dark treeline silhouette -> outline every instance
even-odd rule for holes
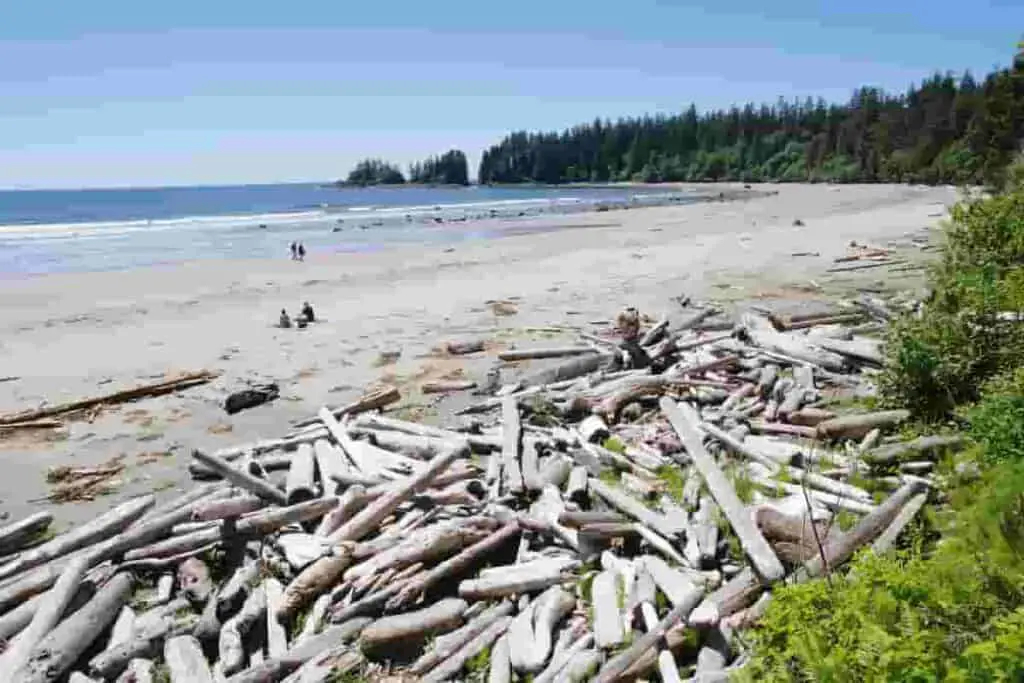
[[[356,186],[389,185],[404,184],[405,178],[399,168],[387,162],[377,159],[366,159],[358,163],[349,174],[343,184]]]
[[[479,169],[479,183],[545,183],[635,181],[806,181],[965,183],[996,181],[1024,135],[1024,52],[1018,53],[1011,67],[991,73],[980,83],[971,76],[935,75],[900,96],[865,87],[856,91],[848,103],[828,105],[821,99],[743,107],[701,114],[692,106],[680,115],[633,118],[611,122],[599,120],[558,133],[514,133],[484,152]]]
[[[410,166],[409,179],[411,183],[458,185],[469,185],[468,161],[465,154],[460,150],[453,149],[437,157],[431,157],[420,163],[415,163]]]

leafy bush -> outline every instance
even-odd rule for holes
[[[1009,461],[1024,461],[1024,369],[1019,368],[1010,374],[1001,376],[989,382],[983,392],[984,398],[967,412],[973,436],[983,447],[982,453],[985,460],[991,464]]]

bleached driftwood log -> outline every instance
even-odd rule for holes
[[[60,678],[104,631],[113,622],[121,608],[128,600],[132,587],[132,575],[122,572],[117,574],[108,581],[87,604],[57,626],[32,650],[29,660],[21,670],[18,683],[46,683]]]
[[[184,635],[169,639],[164,648],[164,658],[169,670],[170,683],[213,683],[213,677],[198,641],[190,636]]]
[[[816,433],[818,437],[827,439],[838,438],[860,439],[873,429],[883,429],[890,428],[908,419],[911,414],[906,410],[890,410],[854,415],[847,415],[824,421],[816,426]]]
[[[55,627],[77,591],[87,568],[87,560],[83,557],[76,557],[70,561],[51,590],[43,596],[30,623],[14,640],[0,656],[0,678],[9,681],[27,662],[30,654],[37,644]]]
[[[107,539],[121,531],[140,518],[145,511],[153,506],[155,499],[153,495],[145,495],[125,502],[97,518],[56,537],[45,543],[22,553],[15,559],[0,567],[0,579],[11,577],[52,560],[66,555],[74,551]]]
[[[255,476],[244,470],[236,468],[222,458],[204,453],[198,450],[193,450],[192,457],[230,482],[274,504],[281,505],[287,505],[287,499],[285,493],[265,480]]]
[[[595,493],[613,507],[630,516],[662,535],[671,538],[677,535],[683,529],[674,524],[662,514],[652,510],[634,498],[596,478],[589,478],[588,483],[588,491]]]
[[[537,563],[533,566],[492,572],[481,578],[463,580],[459,585],[458,591],[460,596],[468,600],[492,599],[545,589],[568,580],[568,573],[580,565],[579,561],[569,559],[562,559],[549,562]]]
[[[267,656],[272,658],[281,657],[288,648],[288,638],[286,630],[278,618],[278,611],[284,599],[283,592],[283,586],[275,577],[266,577],[263,583],[263,589],[266,596],[266,646]]]
[[[172,613],[167,613],[138,626],[127,641],[115,644],[113,643],[89,661],[89,672],[100,679],[109,680],[120,675],[134,659],[155,657],[159,654],[166,639],[190,631],[198,621],[194,615],[179,619]]]
[[[486,610],[481,614],[469,621],[461,628],[436,640],[433,648],[426,652],[411,665],[408,670],[411,675],[423,675],[454,655],[465,645],[496,622],[511,614],[513,607],[511,602],[504,601]]]
[[[300,668],[304,664],[333,647],[346,644],[358,636],[363,628],[373,620],[367,618],[357,618],[330,627],[306,641],[295,645],[279,657],[265,659],[262,663],[233,675],[228,678],[229,683],[265,683],[269,681],[278,681]]]
[[[292,505],[315,498],[317,494],[315,483],[315,470],[316,466],[313,448],[310,444],[301,444],[293,455],[287,477],[285,494],[288,505]]]
[[[261,586],[251,591],[239,613],[227,620],[221,629],[218,648],[220,657],[220,662],[224,675],[229,676],[243,668],[246,653],[243,642],[249,631],[263,619],[266,612],[267,604],[265,590]]]
[[[453,630],[462,624],[462,614],[469,608],[467,602],[461,599],[449,598],[437,602],[421,610],[384,617],[374,622],[364,629],[360,635],[359,644],[364,653],[374,653],[400,642],[409,641],[419,641],[429,636]]]
[[[0,555],[8,554],[16,551],[49,526],[54,516],[46,511],[40,511],[13,523],[0,528]]]
[[[509,658],[509,644],[508,635],[506,631],[495,643],[491,650],[490,663],[487,681],[489,683],[511,683],[512,677],[512,673],[511,664]]]
[[[592,597],[594,640],[597,647],[604,649],[618,647],[624,640],[625,636],[621,611],[619,607],[619,577],[617,572],[610,570],[601,571],[594,579],[591,588]]]
[[[660,406],[674,429],[682,440],[695,466],[702,476],[710,492],[726,517],[740,541],[741,545],[762,578],[769,583],[780,580],[785,574],[785,570],[768,543],[754,524],[732,486],[720,468],[704,448],[698,429],[699,420],[692,407],[684,404],[678,405],[668,397],[663,397]]]

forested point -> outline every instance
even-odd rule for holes
[[[548,183],[632,181],[786,181],[962,183],[998,182],[1024,133],[1024,52],[1018,52],[1011,67],[992,72],[980,84],[969,72],[960,77],[937,74],[899,96],[866,86],[857,90],[847,104],[828,104],[823,99],[745,107],[699,114],[692,104],[683,114],[624,119],[614,122],[598,120],[560,132],[515,132],[483,153],[479,169],[479,183]]]
[[[366,159],[358,163],[348,175],[346,181],[338,184],[357,186],[389,185],[405,184],[405,178],[400,169],[396,166],[378,159]]]
[[[415,163],[410,166],[409,177],[410,182],[422,184],[469,185],[468,162],[465,153],[460,150],[453,149],[439,156],[429,158],[419,163]]]

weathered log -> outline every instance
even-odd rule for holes
[[[300,609],[314,600],[322,593],[332,587],[352,562],[352,544],[347,543],[338,546],[335,554],[321,558],[308,566],[293,579],[284,590],[284,595],[276,614],[279,620],[288,620]]]
[[[666,636],[667,632],[688,614],[692,608],[687,604],[682,604],[675,607],[659,622],[625,650],[605,663],[593,679],[593,683],[613,683],[621,678],[629,668]]]
[[[32,651],[45,636],[56,626],[78,590],[87,568],[87,558],[79,556],[71,560],[65,568],[53,588],[43,596],[31,621],[0,656],[0,674],[4,680],[9,680],[17,674],[27,662]]]
[[[53,518],[52,514],[44,511],[35,513],[19,521],[0,528],[0,555],[7,554],[17,551],[49,526]]]
[[[521,531],[518,521],[511,521],[503,526],[499,531],[463,550],[456,555],[441,563],[421,576],[412,580],[387,602],[389,608],[396,609],[403,605],[407,605],[439,581],[447,577],[457,575],[485,556],[496,550]]]
[[[459,596],[468,600],[492,599],[545,589],[568,580],[571,571],[581,565],[577,560],[563,559],[552,563],[538,563],[538,566],[525,568],[519,567],[513,570],[488,573],[485,577],[460,581],[458,589]]]
[[[691,611],[699,603],[704,594],[703,588],[694,582],[686,575],[672,568],[660,558],[650,555],[646,555],[641,558],[643,566],[650,575],[658,588],[666,597],[673,606],[688,605]]]
[[[344,580],[351,581],[392,568],[401,568],[421,562],[430,563],[447,556],[459,549],[478,541],[487,536],[487,532],[472,528],[460,528],[445,524],[437,528],[429,528],[419,531],[400,544],[375,555],[368,560],[346,570],[343,576]]]
[[[824,349],[834,352],[852,359],[858,362],[866,363],[880,367],[884,364],[884,356],[881,349],[881,341],[865,338],[860,338],[848,340],[834,339],[823,337],[816,337],[815,342]]]
[[[383,408],[402,399],[397,387],[389,386],[374,391],[367,394],[348,405],[330,410],[331,414],[338,420],[345,415],[353,415],[364,412]],[[315,424],[320,418],[316,417],[300,421],[293,426],[300,428]]]
[[[458,458],[468,456],[468,446],[464,443],[452,443],[448,445],[445,451],[434,457],[429,463],[428,467],[415,475],[407,478],[365,508],[330,535],[329,539],[336,543],[347,540],[354,541],[360,540],[374,529],[403,502],[427,485],[439,474]]]
[[[140,518],[142,514],[154,504],[155,498],[151,495],[145,495],[125,502],[95,519],[56,537],[50,541],[22,553],[15,559],[0,567],[0,579],[11,577],[28,569],[34,568],[56,558],[62,557],[74,551],[107,539],[121,531]]]
[[[468,339],[466,340],[452,340],[445,343],[444,348],[447,353],[451,355],[464,355],[481,352],[485,349],[485,340],[481,339]]]
[[[884,531],[872,544],[872,550],[877,554],[881,555],[889,551],[899,536],[916,516],[927,500],[927,494],[922,493],[916,495],[908,501]]]
[[[883,446],[864,452],[862,456],[865,461],[874,464],[888,464],[899,461],[905,457],[916,457],[946,448],[959,448],[965,441],[961,435],[936,435],[919,437],[910,441]]]
[[[284,598],[283,592],[285,587],[274,577],[266,577],[263,583],[267,606],[266,613],[266,630],[267,634],[266,643],[267,656],[273,658],[281,657],[288,648],[288,639],[286,630],[281,624],[277,615]]]
[[[340,494],[340,486],[334,477],[348,473],[351,469],[342,450],[325,439],[318,439],[313,443],[314,455],[320,475],[321,493],[325,496],[331,496]]]
[[[359,642],[360,649],[367,654],[379,653],[383,649],[404,641],[420,641],[430,636],[450,631],[461,625],[462,616],[468,607],[466,600],[446,598],[420,610],[381,618],[365,628],[360,635]]]
[[[816,435],[820,438],[830,439],[837,438],[859,439],[875,428],[884,429],[893,427],[909,418],[910,412],[906,410],[888,410],[862,414],[841,416],[818,424],[816,428]]]
[[[234,538],[244,539],[264,536],[288,524],[309,521],[320,517],[337,505],[337,498],[314,500],[283,508],[274,508],[239,520],[233,529],[222,526],[196,532],[128,551],[124,558],[129,561],[144,558],[155,558],[171,556],[223,540]]]
[[[428,673],[421,679],[426,683],[438,683],[453,678],[462,670],[466,663],[489,647],[506,632],[512,619],[508,616],[503,616],[487,626],[484,630],[477,634],[454,653],[450,657]]]
[[[744,315],[742,324],[746,334],[753,344],[769,351],[803,361],[810,362],[825,369],[837,372],[843,371],[845,367],[844,359],[840,355],[827,351],[813,343],[805,337],[800,337],[776,331],[768,320],[755,315]]]
[[[315,637],[321,630],[326,620],[327,612],[331,602],[331,598],[329,594],[323,594],[315,600],[307,616],[302,625],[302,630],[295,638],[292,643],[293,649],[311,638]]]
[[[622,613],[619,606],[619,583],[620,579],[617,572],[610,570],[606,570],[599,573],[593,580],[591,591],[592,596],[594,639],[596,646],[603,649],[616,647],[624,641],[625,635],[623,628]]]
[[[229,683],[273,683],[282,679],[327,650],[347,643],[357,637],[364,627],[372,621],[367,618],[357,618],[328,628],[319,634],[293,647],[279,657],[266,659],[259,665],[240,672],[227,679]]]
[[[285,678],[282,683],[325,683],[356,673],[360,667],[366,663],[361,653],[351,650],[346,644],[329,649],[325,652],[319,653]]]
[[[579,505],[585,505],[588,499],[588,472],[586,468],[582,466],[574,466],[570,472],[565,488],[565,498]]]
[[[451,393],[465,391],[476,388],[477,384],[474,380],[446,380],[442,381],[437,381],[424,382],[421,386],[421,392],[424,394],[436,394]]]
[[[279,505],[287,505],[287,499],[285,493],[265,480],[255,476],[246,471],[233,467],[228,461],[213,455],[209,455],[197,450],[193,450],[192,457],[230,482],[242,488],[271,503]]]
[[[531,604],[532,615],[523,629],[524,636],[528,634],[528,638],[517,638],[510,642],[511,660],[514,665],[518,661],[518,670],[535,674],[541,671],[552,653],[552,635],[555,628],[575,607],[575,597],[559,586],[551,586]]]
[[[298,448],[292,458],[286,482],[285,492],[287,504],[292,505],[315,498],[317,494],[315,483],[315,462],[313,448],[310,444],[302,444]]]
[[[258,510],[266,506],[266,501],[258,496],[250,495],[244,495],[235,497],[210,501],[193,509],[192,518],[196,522],[217,520],[232,517],[238,517]]]
[[[127,668],[133,659],[157,657],[166,639],[188,631],[197,620],[193,615],[179,623],[173,614],[163,614],[159,619],[151,620],[136,629],[129,640],[116,644],[112,644],[89,661],[89,670],[92,675],[100,679],[109,680],[118,676]]]
[[[264,618],[267,605],[264,587],[260,586],[252,590],[238,614],[225,621],[220,633],[218,649],[222,668],[224,675],[229,676],[241,669],[245,661],[245,652],[243,641],[250,630]]]
[[[785,574],[784,568],[750,517],[731,484],[717,464],[704,448],[698,429],[699,419],[690,406],[684,404],[678,405],[666,396],[660,403],[663,412],[683,442],[695,466],[704,479],[709,490],[736,534],[744,550],[765,582],[771,583],[780,580]]]
[[[582,346],[556,347],[547,347],[531,349],[510,349],[498,353],[498,359],[504,362],[515,362],[524,360],[557,358],[586,355],[594,353],[594,349],[590,346]]]
[[[614,508],[646,525],[663,535],[673,539],[682,529],[661,514],[652,510],[636,499],[613,487],[595,478],[589,478],[588,483],[588,489],[599,496]]]
[[[44,683],[60,679],[89,647],[107,628],[115,619],[121,608],[129,598],[132,587],[132,576],[123,572],[117,574],[106,583],[88,603],[53,629],[32,651],[29,660],[22,669],[18,681],[25,683]]]
[[[615,512],[597,511],[574,511],[564,510],[559,515],[558,519],[559,523],[570,528],[581,528],[589,525],[598,524],[617,524],[628,523],[629,519]]]
[[[501,450],[501,437],[494,435],[465,433],[442,428],[375,414],[364,414],[355,420],[351,430],[357,431],[363,428],[379,433],[379,431],[396,431],[412,435],[432,438],[447,441],[466,440],[474,452],[484,453]],[[409,459],[403,461],[411,465],[423,463]]]
[[[167,665],[169,672],[170,683],[214,683],[212,674],[203,654],[200,644],[193,636],[183,635],[169,639],[166,643],[164,649],[164,659]]]
[[[207,383],[218,375],[208,371],[200,371],[181,375],[172,379],[164,380],[77,401],[0,416],[0,425],[23,422],[27,422],[84,411],[98,406],[122,403],[166,394]]]
[[[564,380],[574,379],[597,371],[611,358],[610,354],[596,353],[591,353],[579,356],[557,366],[539,371],[523,379],[521,384],[525,387],[531,387],[552,384]]]
[[[509,656],[509,641],[507,632],[499,637],[492,648],[490,656],[490,662],[487,683],[511,683],[512,677],[512,671]]]
[[[330,544],[324,538],[304,533],[283,533],[277,537],[275,546],[283,553],[288,564],[295,570],[299,571],[326,554],[330,548]]]
[[[512,603],[506,601],[488,609],[469,621],[460,629],[435,640],[434,647],[425,653],[412,664],[408,670],[410,674],[420,676],[434,669],[453,656],[464,646],[495,623],[511,614],[513,608]]]
[[[154,679],[154,665],[152,661],[148,659],[136,658],[131,661],[123,673],[117,678],[116,683],[153,683]]]
[[[540,469],[540,477],[543,485],[551,484],[557,487],[561,487],[565,485],[571,473],[573,466],[572,461],[566,456],[560,453],[555,453],[541,462]]]
[[[771,458],[764,455],[749,447],[714,425],[707,422],[700,422],[696,425],[700,430],[706,433],[724,445],[727,449],[752,461],[760,463],[773,472],[778,470],[778,464]]]

